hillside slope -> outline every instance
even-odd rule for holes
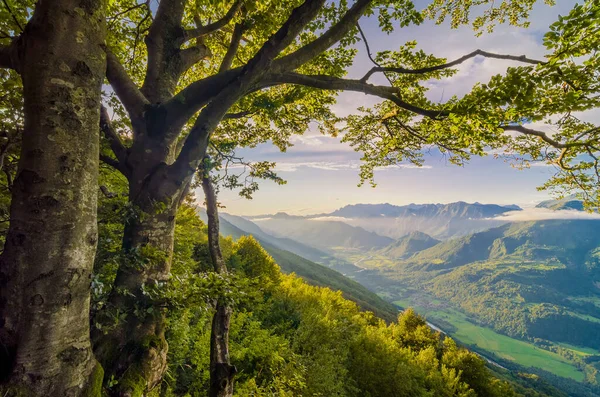
[[[395,259],[404,259],[416,253],[432,247],[440,243],[440,240],[435,239],[425,233],[414,231],[402,237],[383,249],[381,253]]]
[[[280,213],[273,216],[254,219],[261,229],[272,235],[290,238],[303,244],[308,245],[327,252],[333,247],[353,248],[367,250],[373,248],[381,248],[386,246],[393,242],[392,238],[376,234],[361,227],[352,226],[344,222],[327,220],[318,220],[288,215]]]
[[[576,210],[581,211],[584,209],[583,202],[575,196],[568,196],[563,199],[559,200],[546,200],[539,203],[535,208],[545,208],[555,210]]]
[[[600,350],[600,221],[575,221],[553,220],[509,224],[463,238],[441,243],[387,269],[385,274],[399,282],[420,285],[436,296],[452,302],[484,323],[503,333],[516,337],[539,338],[559,343],[567,343]]]
[[[272,239],[264,239],[260,237],[260,233],[254,234],[243,230],[235,226],[224,218],[220,216],[220,231],[223,236],[229,236],[236,239],[244,235],[253,235],[260,243],[263,248],[267,251],[286,274],[295,273],[312,285],[328,287],[334,290],[340,290],[346,298],[355,302],[363,309],[367,310],[388,321],[394,321],[399,313],[396,306],[384,300],[360,284],[346,277],[337,271],[316,263],[290,252],[277,247],[271,243]],[[206,216],[204,211],[199,211],[200,218],[205,222]],[[246,226],[251,228],[251,222]]]

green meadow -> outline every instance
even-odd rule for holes
[[[405,307],[412,307],[435,325],[437,320],[449,323],[457,329],[449,333],[451,337],[466,345],[470,345],[489,352],[503,359],[512,361],[526,367],[533,367],[545,370],[559,376],[573,379],[577,381],[584,381],[584,374],[566,359],[555,353],[537,347],[530,343],[512,338],[498,333],[491,329],[474,324],[464,314],[452,309],[434,310],[414,305],[408,298],[394,301],[397,306]],[[582,351],[582,348],[568,347],[573,350]]]

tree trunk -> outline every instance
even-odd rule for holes
[[[130,183],[130,195],[134,213],[126,222],[123,240],[123,249],[126,259],[121,263],[109,301],[109,309],[117,313],[126,313],[125,321],[119,322],[108,335],[99,335],[94,341],[97,356],[105,368],[106,374],[105,379],[112,377],[119,382],[110,390],[113,396],[135,396],[142,395],[158,386],[167,368],[167,357],[168,347],[165,337],[165,310],[162,301],[155,299],[144,292],[149,288],[165,288],[169,277],[173,248],[175,217],[182,196],[188,191],[184,188],[174,193],[168,193],[150,183]],[[115,317],[106,316],[99,321]]]
[[[210,370],[210,376],[209,397],[229,397],[233,395],[234,376],[237,371],[235,367],[230,364],[229,351],[229,331],[232,312],[232,308],[222,299],[218,299],[213,317],[211,331]],[[202,181],[202,185],[205,196],[208,225],[208,238],[209,250],[215,273],[227,273],[227,268],[221,252],[219,240],[219,224],[217,200],[215,190],[209,175],[205,174]]]
[[[97,240],[97,225],[96,220],[99,141],[100,92],[105,70],[104,38],[105,2],[98,0],[38,0],[32,19],[20,39],[20,72],[23,80],[25,124],[20,161],[12,195],[10,226],[0,264],[0,343],[4,349],[0,354],[4,387],[3,395],[64,396],[100,395],[102,372],[92,353],[89,334],[90,281]]]

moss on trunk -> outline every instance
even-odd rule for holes
[[[100,396],[101,370],[92,353],[89,332],[90,281],[97,240],[96,220],[99,137],[100,92],[105,70],[105,0],[40,0],[20,40],[20,73],[23,81],[25,123],[20,161],[12,195],[10,227],[0,265],[0,343],[8,348],[2,350],[0,361],[7,364],[2,368],[5,386],[16,393],[25,390],[28,395],[68,396]]]

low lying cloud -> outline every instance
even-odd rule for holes
[[[280,172],[293,172],[297,171],[301,168],[310,168],[328,171],[357,170],[360,168],[360,162],[352,161],[337,162],[325,161],[312,161],[310,162],[277,162],[276,170]],[[374,171],[384,171],[398,169],[429,169],[434,168],[429,165],[419,166],[412,164],[400,164],[396,165],[392,165],[383,167],[376,167]]]
[[[551,220],[557,220],[561,219],[566,220],[572,219],[577,220],[577,219],[588,220],[600,220],[600,214],[596,213],[591,213],[574,210],[554,210],[542,208],[527,208],[520,211],[510,211],[493,218],[487,218],[490,220],[500,220],[509,222],[528,221]]]
[[[276,170],[282,172],[294,172],[303,167],[331,171],[332,171],[359,169],[359,164],[351,162],[334,162],[316,161],[314,162],[278,162],[276,166]]]
[[[347,222],[352,220],[352,218],[348,218],[335,216],[324,216],[320,217],[310,218],[310,220],[315,221],[334,221]]]

